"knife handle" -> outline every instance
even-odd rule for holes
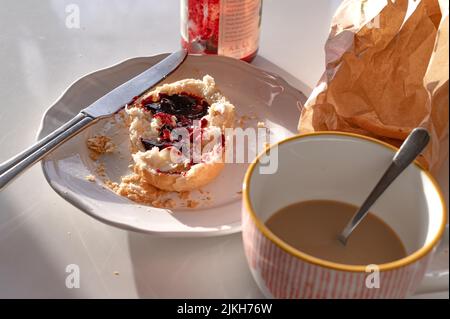
[[[47,155],[63,142],[90,125],[94,123],[94,118],[91,117],[83,113],[80,113],[63,125],[28,148],[0,165],[0,191],[11,181],[21,173]]]

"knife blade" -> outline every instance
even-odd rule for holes
[[[178,67],[183,62],[187,55],[186,50],[180,50],[173,53],[155,65],[128,81],[124,83],[99,99],[89,106],[81,111],[82,112],[94,118],[97,118],[111,115],[115,113],[132,100],[132,98],[141,94],[145,91],[164,79]]]

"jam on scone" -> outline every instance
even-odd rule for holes
[[[139,105],[152,114],[153,118],[159,119],[162,124],[159,130],[159,136],[155,139],[150,139],[141,137],[141,143],[146,150],[151,150],[154,146],[161,150],[168,147],[176,147],[174,143],[180,140],[173,141],[171,135],[172,129],[183,127],[193,132],[194,128],[194,120],[200,120],[201,129],[207,127],[207,120],[203,117],[208,113],[209,104],[205,99],[183,92],[184,93],[170,95],[164,94],[159,94],[157,101],[153,101],[152,96],[142,100]]]
[[[217,177],[224,165],[223,160],[224,142],[224,129],[233,127],[234,121],[234,107],[220,92],[215,85],[214,79],[206,74],[202,80],[188,79],[160,86],[136,98],[125,110],[130,133],[131,149],[134,164],[133,169],[135,174],[139,175],[142,182],[141,188],[150,185],[166,191],[184,191],[196,189],[210,182]],[[181,153],[183,142],[176,133],[178,129],[183,129],[188,133],[190,142],[199,142],[201,153],[200,161],[193,160],[192,156],[182,157],[180,161],[173,161],[172,152]],[[208,148],[211,136],[220,136],[220,144]],[[200,130],[200,135],[195,134],[196,130]]]

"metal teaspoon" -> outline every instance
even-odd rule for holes
[[[338,240],[345,246],[349,237],[353,231],[367,214],[370,208],[389,186],[415,159],[427,145],[430,139],[428,131],[423,128],[415,128],[409,135],[403,143],[400,148],[394,156],[390,165],[375,187],[359,209],[354,215],[342,232],[338,237]]]

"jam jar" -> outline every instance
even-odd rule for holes
[[[190,54],[211,54],[227,56],[251,62],[258,52],[261,20],[262,0],[181,0],[181,36],[182,46],[187,49]]]

